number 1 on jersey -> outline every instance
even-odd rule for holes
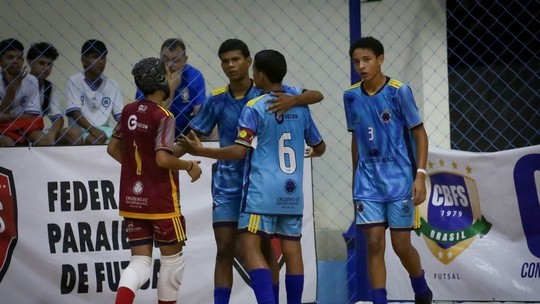
[[[140,155],[138,151],[138,147],[136,143],[137,142],[133,142],[135,158],[136,166],[136,173],[137,175],[141,175],[142,173],[142,160]]]

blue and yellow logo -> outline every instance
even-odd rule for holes
[[[446,167],[446,161],[441,159],[434,164],[431,160],[428,164],[427,193],[427,202],[419,206],[421,214],[421,229],[417,230],[417,234],[422,235],[433,255],[443,264],[449,264],[466,249],[474,240],[476,236],[482,237],[489,232],[491,225],[482,215],[480,207],[480,201],[475,180],[469,177],[473,169],[468,166],[462,168],[453,160],[450,171]]]

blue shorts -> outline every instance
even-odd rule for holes
[[[241,212],[238,224],[238,229],[244,231],[248,231],[255,234],[258,234],[264,237],[271,238],[275,236],[281,239],[296,240],[300,240],[302,233],[302,221],[303,217],[298,215],[263,215]]]
[[[378,225],[383,224],[393,229],[412,229],[414,224],[415,216],[415,207],[411,198],[401,199],[401,200],[382,202],[364,200],[356,201],[355,202],[356,225]]]
[[[212,218],[213,222],[213,226],[231,226],[236,227],[238,222],[240,211],[240,199],[236,200],[228,200],[218,201],[214,200],[213,203]]]

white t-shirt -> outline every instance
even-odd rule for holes
[[[11,114],[19,115],[26,114],[41,115],[40,101],[38,81],[36,77],[32,75],[27,74],[25,78],[22,80],[20,88],[16,92],[14,100],[12,102]],[[6,86],[4,82],[3,76],[0,69],[0,104],[6,95]]]
[[[123,96],[116,81],[103,75],[101,77],[103,81],[97,90],[93,90],[84,80],[84,73],[80,72],[71,76],[66,83],[67,101],[66,115],[75,110],[80,110],[82,115],[94,126],[108,126],[108,122],[111,112],[115,120],[118,121],[123,107]],[[70,117],[70,125],[75,123]]]

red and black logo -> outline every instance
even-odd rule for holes
[[[285,262],[282,252],[281,247],[280,238],[273,238],[271,242],[273,254],[278,264],[280,271]],[[250,279],[247,268],[244,263],[240,258],[236,257],[234,260],[234,266],[244,281],[247,285],[251,286]]]
[[[18,233],[17,226],[17,203],[13,176],[11,171],[0,166],[0,284],[8,269],[15,246],[17,242]]]

